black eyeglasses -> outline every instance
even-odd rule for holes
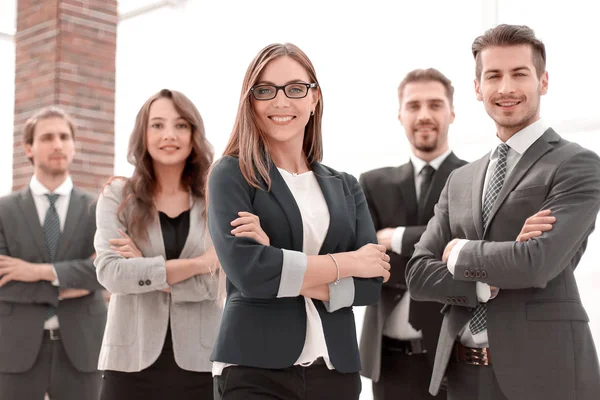
[[[317,87],[317,83],[305,83],[299,82],[297,83],[290,83],[283,86],[269,85],[258,85],[251,88],[250,91],[255,99],[260,101],[273,99],[276,97],[279,90],[283,90],[284,94],[291,99],[300,99],[306,97],[309,89]]]

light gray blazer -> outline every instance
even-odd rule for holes
[[[171,328],[175,360],[182,369],[194,371],[210,371],[213,365],[209,359],[215,341],[222,310],[217,304],[218,277],[207,274],[195,276],[171,286],[171,294],[159,291],[169,287],[166,281],[165,252],[159,217],[148,228],[148,239],[133,238],[144,257],[126,259],[110,249],[109,239],[120,238],[118,229],[125,231],[126,227],[118,220],[117,211],[122,199],[122,189],[124,181],[116,180],[106,187],[98,201],[96,214],[97,228],[94,244],[97,255],[95,261],[98,280],[112,294],[108,311],[108,319],[99,358],[98,369],[131,372],[139,371],[153,364],[162,350],[169,320]],[[210,244],[203,215],[204,201],[191,201],[190,230],[180,258],[192,258],[202,255]]]

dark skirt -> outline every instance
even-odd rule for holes
[[[195,372],[182,369],[176,364],[174,357],[170,328],[168,328],[162,352],[156,361],[150,366],[142,371],[130,373],[117,371],[107,370],[103,372],[102,387],[100,400],[129,400],[133,399],[158,400],[176,399],[181,400],[213,400],[213,381],[211,372]]]

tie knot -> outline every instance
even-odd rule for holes
[[[497,147],[499,158],[506,158],[509,150],[510,148],[511,147],[504,143],[501,144]]]
[[[60,195],[55,193],[49,193],[51,194],[46,194],[46,196],[48,199],[50,203],[50,207],[54,207],[56,202]]]
[[[428,177],[432,176],[435,171],[435,170],[431,165],[427,164],[422,168],[421,173],[424,177]]]

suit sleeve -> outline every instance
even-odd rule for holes
[[[97,228],[94,240],[96,255],[94,262],[99,283],[113,294],[138,294],[165,289],[169,287],[166,281],[166,269],[165,260],[162,256],[152,257],[125,258],[111,249],[109,240],[120,237],[118,228],[126,232],[126,228],[119,219],[117,214],[119,205],[121,201],[121,187],[115,180],[100,196],[97,204],[96,215]]]
[[[550,209],[556,221],[551,230],[536,238],[524,242],[506,241],[508,242],[468,241],[461,250],[455,268],[454,279],[457,281],[472,282],[476,279],[465,277],[467,270],[481,271],[481,277],[475,280],[503,289],[543,288],[566,268],[575,268],[584,252],[588,237],[594,229],[595,222],[600,206],[600,159],[594,152],[583,150],[563,162],[558,168],[553,180],[547,199],[539,210]]]
[[[383,278],[362,278],[350,277],[345,279],[346,283],[345,293],[348,301],[339,301],[335,305],[336,288],[332,288],[333,284],[329,284],[330,290],[330,304],[328,309],[330,312],[345,306],[362,306],[374,304],[378,301],[380,295]],[[346,174],[349,186],[355,202],[356,212],[355,230],[356,232],[356,242],[353,249],[347,249],[350,251],[356,250],[369,243],[377,243],[376,233],[365,196],[357,180],[352,176]],[[353,285],[353,296],[349,296],[352,292]]]
[[[195,275],[185,280],[172,285],[171,286],[171,296],[173,303],[194,302],[199,302],[208,300],[212,301],[217,300],[219,275],[218,276],[219,271],[217,270],[214,275],[208,274]],[[202,245],[207,249],[211,247],[212,243],[208,237],[205,238],[206,243],[199,243],[198,246]]]
[[[96,272],[92,258],[94,251],[93,239],[96,229],[95,214],[96,208],[95,204],[90,207],[86,204],[87,210],[86,220],[80,222],[85,224],[85,234],[81,239],[85,241],[77,245],[82,247],[81,251],[89,256],[84,259],[71,260],[55,262],[53,265],[55,269],[59,284],[60,289],[70,288],[79,289],[84,289],[92,291],[102,290],[103,288],[97,279]]]
[[[58,289],[49,282],[45,281],[31,282],[27,282],[11,281],[0,288],[0,301],[24,304],[46,304],[54,306],[58,306]],[[11,256],[6,238],[6,232],[3,219],[0,213],[0,255]],[[4,203],[0,206],[7,207],[11,206]]]
[[[253,212],[251,192],[255,189],[248,184],[240,171],[238,160],[231,157],[223,157],[214,167],[209,178],[208,223],[211,237],[222,268],[230,282],[234,284],[244,297],[259,298],[298,297],[307,265],[307,257],[301,252],[286,250],[260,244],[252,239],[232,235],[230,222],[237,218],[240,211]]]
[[[428,301],[470,307],[475,307],[478,303],[476,292],[476,282],[467,282],[454,280],[445,263],[441,261],[445,247],[453,238],[449,220],[448,203],[448,193],[451,187],[452,173],[448,179],[437,204],[434,209],[434,216],[429,222],[426,230],[415,247],[415,251],[406,268],[406,280],[411,297],[418,301]],[[464,299],[459,303],[452,301],[457,298]]]

